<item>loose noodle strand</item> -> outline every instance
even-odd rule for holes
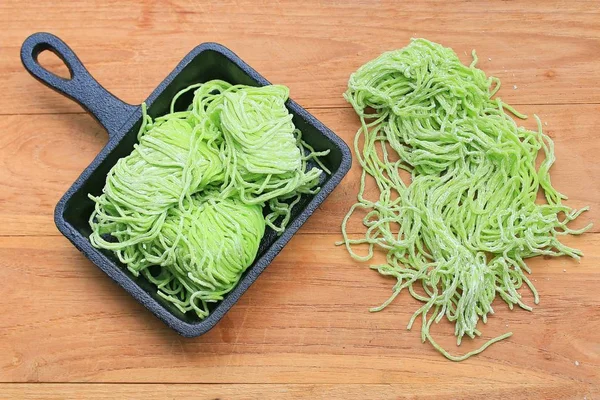
[[[572,229],[566,225],[588,209],[574,210],[560,203],[565,197],[551,185],[549,171],[555,159],[552,140],[543,133],[541,123],[537,117],[538,131],[531,131],[517,125],[507,112],[519,118],[527,118],[500,100],[492,98],[501,87],[498,78],[487,78],[484,72],[476,68],[477,58],[474,52],[471,66],[463,66],[453,50],[423,39],[417,39],[404,49],[388,52],[362,66],[351,76],[344,96],[358,114],[361,124],[354,142],[357,159],[363,169],[357,203],[351,207],[342,224],[342,242],[352,257],[359,261],[371,260],[377,248],[386,253],[387,263],[371,267],[383,275],[394,277],[397,281],[390,299],[370,311],[382,311],[404,289],[424,304],[412,315],[408,330],[420,315],[422,339],[428,341],[448,359],[459,361],[479,353],[492,344],[511,336],[510,332],[488,341],[480,349],[458,357],[451,355],[433,340],[430,333],[431,324],[445,318],[454,323],[457,345],[466,336],[473,338],[480,335],[476,324],[494,312],[491,304],[497,295],[510,306],[531,310],[523,301],[519,290],[524,284],[532,291],[536,305],[540,299],[536,289],[524,273],[531,273],[524,260],[537,255],[581,257],[581,252],[561,243],[558,236],[566,234],[581,234],[591,227]],[[352,238],[348,232],[349,221],[358,209],[367,211],[362,221],[367,230],[361,239]],[[374,177],[377,201],[367,200],[367,176]],[[535,203],[539,188],[545,193],[546,204]],[[367,245],[367,253],[361,256],[354,250],[357,245]],[[405,183],[400,175],[402,169],[411,174],[410,183]],[[540,151],[545,158],[536,170],[535,161]],[[417,284],[423,288],[425,295],[417,293],[412,287]]]

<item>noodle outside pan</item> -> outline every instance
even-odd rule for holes
[[[337,136],[303,108],[290,99],[286,104],[293,117],[293,122],[303,133],[303,139],[317,150],[331,150],[322,160],[332,172],[322,179],[320,192],[315,195],[307,195],[294,207],[291,220],[286,230],[279,237],[271,230],[266,231],[255,260],[242,277],[235,288],[220,302],[215,304],[209,316],[203,320],[191,315],[182,313],[157,295],[154,287],[142,277],[134,278],[111,252],[94,248],[88,238],[91,231],[88,223],[94,204],[88,197],[88,193],[99,195],[104,187],[106,176],[117,160],[129,154],[133,149],[141,122],[142,112],[140,105],[130,105],[120,100],[105,89],[92,77],[72,50],[60,38],[48,33],[35,33],[25,40],[21,49],[21,60],[28,72],[44,84],[75,101],[96,118],[109,134],[108,143],[67,191],[58,203],[55,210],[55,222],[60,232],[89,259],[132,296],[171,328],[186,337],[194,337],[205,333],[212,328],[237,301],[288,242],[301,226],[340,182],[351,167],[351,154],[347,145]],[[150,116],[155,117],[168,112],[171,100],[178,91],[192,84],[220,78],[231,83],[259,86],[270,85],[268,81],[231,51],[217,43],[204,43],[193,49],[149,96],[145,101]],[[54,52],[67,66],[71,75],[70,79],[61,78],[42,67],[37,60],[39,53],[47,50]],[[192,93],[178,99],[179,108],[185,108],[191,101]]]

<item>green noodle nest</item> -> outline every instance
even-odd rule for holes
[[[303,194],[316,193],[322,171],[329,172],[318,158],[329,151],[318,152],[304,142],[285,105],[290,92],[286,87],[278,85],[257,88],[215,80],[193,85],[179,92],[172,101],[170,113],[152,120],[143,106],[143,120],[133,152],[118,161],[108,174],[102,195],[89,197],[96,203],[90,219],[91,232],[90,241],[95,247],[112,251],[134,276],[142,275],[157,286],[158,294],[183,312],[192,311],[201,319],[209,314],[209,304],[222,300],[224,295],[233,289],[243,273],[254,262],[266,225],[281,234],[290,220],[293,206],[298,203]],[[184,111],[175,111],[177,99],[193,90],[193,103]],[[307,168],[310,158],[320,167]],[[268,207],[269,213],[263,217],[263,206]]]
[[[258,205],[249,205],[236,198],[222,198],[217,192],[210,192],[200,196],[195,196],[181,208],[177,207],[170,208],[166,220],[162,227],[160,239],[138,247],[138,254],[142,255],[147,265],[139,265],[140,270],[133,270],[134,276],[141,271],[149,280],[157,285],[159,294],[177,306],[183,312],[194,310],[200,318],[209,315],[208,303],[218,301],[236,285],[241,275],[252,262],[256,256],[260,242],[265,230],[265,222],[262,212],[262,207]],[[148,266],[159,265],[164,267],[158,276],[153,276]]]
[[[588,209],[574,210],[560,202],[566,198],[551,186],[549,170],[555,159],[552,140],[543,133],[539,119],[537,132],[518,126],[505,110],[526,119],[493,95],[500,87],[499,79],[486,77],[483,71],[475,68],[477,56],[470,66],[463,65],[453,50],[422,39],[416,39],[406,48],[385,53],[364,65],[351,75],[345,96],[360,117],[361,125],[354,142],[358,160],[363,169],[358,201],[350,210],[342,225],[344,243],[354,259],[368,261],[377,247],[386,253],[386,264],[371,267],[397,280],[390,299],[372,311],[383,310],[405,287],[415,299],[424,303],[414,314],[408,325],[409,330],[417,317],[422,316],[422,341],[427,340],[449,359],[459,361],[482,351],[491,344],[512,335],[508,333],[488,342],[479,349],[461,356],[452,356],[431,338],[430,326],[444,317],[455,324],[455,333],[459,346],[464,335],[473,338],[480,335],[476,325],[493,313],[492,303],[497,295],[512,308],[515,304],[530,311],[518,290],[525,283],[534,294],[534,302],[538,304],[538,294],[525,273],[530,271],[524,260],[537,255],[581,257],[582,253],[561,243],[558,237],[568,234],[581,234],[592,225],[576,231],[566,225]],[[364,239],[351,239],[346,232],[347,222],[358,208],[367,211],[363,221],[367,229]],[[375,179],[379,199],[371,200],[364,197],[367,174]],[[356,255],[352,245],[366,244],[369,252],[364,256]],[[543,190],[547,204],[535,203],[538,190]],[[400,170],[409,171],[412,180],[408,184],[400,177]],[[537,169],[536,158],[540,149],[545,157]],[[414,290],[417,283],[424,291]]]

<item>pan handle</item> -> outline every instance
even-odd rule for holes
[[[90,74],[73,51],[59,38],[49,33],[40,32],[31,35],[24,42],[21,48],[21,59],[24,66],[32,76],[49,87],[74,100],[94,116],[107,131],[111,139],[139,107],[124,102],[117,98],[98,83]],[[58,56],[66,65],[70,73],[70,78],[62,78],[49,71],[39,64],[38,55],[45,50],[49,50]]]

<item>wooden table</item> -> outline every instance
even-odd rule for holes
[[[600,398],[600,162],[600,3],[596,1],[409,2],[363,1],[194,2],[130,3],[119,1],[76,2],[3,0],[0,4],[0,225],[0,399],[38,398],[49,399],[185,398],[218,399],[375,399],[408,398],[571,399]],[[555,186],[570,196],[568,205],[593,207],[578,223],[597,222],[591,233],[564,241],[586,252],[581,264],[569,259],[531,259],[532,277],[542,297],[533,312],[509,311],[503,303],[496,304],[497,312],[483,328],[485,339],[511,329],[515,336],[462,363],[449,362],[427,344],[421,344],[419,329],[404,329],[417,304],[405,293],[382,313],[370,314],[367,309],[387,299],[392,283],[332,244],[340,238],[340,221],[356,197],[359,168],[355,165],[347,177],[226,317],[208,335],[188,340],[173,333],[83,257],[54,227],[53,210],[57,201],[108,140],[102,128],[77,105],[34,81],[20,64],[19,51],[22,40],[35,31],[51,31],[66,40],[97,79],[118,97],[139,104],[189,50],[204,40],[226,45],[273,82],[290,86],[292,97],[350,143],[358,126],[357,118],[341,96],[351,71],[384,51],[405,46],[411,37],[425,37],[454,48],[466,63],[472,48],[477,49],[483,70],[502,79],[501,98],[527,113],[539,113],[547,132],[555,141],[558,160],[552,172]],[[434,328],[441,342],[457,353],[478,347],[482,342],[468,340],[456,350],[449,323]],[[41,59],[50,69],[64,73],[59,61],[44,54]],[[533,119],[523,123],[534,128]]]

